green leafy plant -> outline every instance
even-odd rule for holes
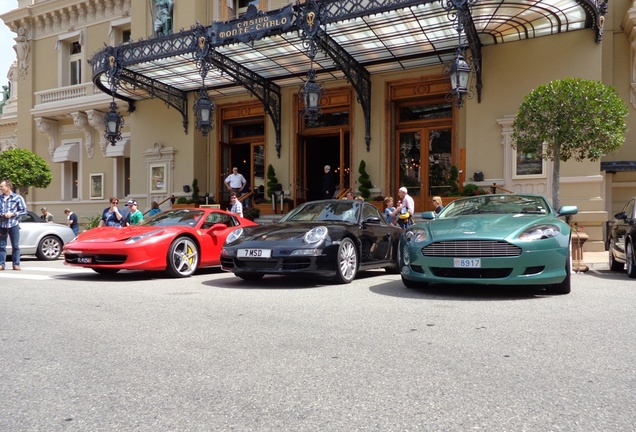
[[[186,197],[180,196],[182,197],[177,198],[176,204],[188,204],[188,199]]]
[[[267,170],[267,200],[270,200],[272,195],[276,192],[281,191],[281,186],[277,179],[274,167],[269,163]]]
[[[195,178],[192,183],[192,193],[191,198],[188,202],[195,204],[202,204],[204,203],[204,199],[200,196],[199,192],[200,192],[198,184],[198,180]]]
[[[370,189],[374,187],[366,170],[366,164],[364,160],[361,160],[359,166],[359,170],[358,168],[359,174],[358,181],[359,185],[358,189],[362,196],[365,200],[369,199],[370,195]]]
[[[101,214],[96,214],[98,215],[92,216],[83,217],[84,221],[83,225],[86,230],[98,227],[102,216]]]
[[[463,188],[461,192],[461,196],[471,196],[484,195],[488,193],[482,189],[478,186],[474,184],[470,183],[467,183]]]
[[[47,163],[43,158],[28,150],[19,148],[13,148],[0,153],[0,179],[8,179],[13,183],[14,189],[17,193],[24,195],[28,187],[45,188],[52,182],[52,173]]]
[[[526,96],[518,111],[513,124],[513,146],[526,153],[537,154],[543,158],[553,160],[553,180],[552,191],[554,208],[559,208],[559,193],[560,161],[565,162],[572,158],[578,161],[588,159],[593,161],[618,149],[625,141],[626,126],[625,119],[628,113],[628,109],[616,90],[598,81],[573,78],[567,78],[550,82],[535,89]]]
[[[245,218],[253,221],[256,219],[260,217],[260,209],[256,207],[248,207],[250,208],[245,209],[243,213]]]

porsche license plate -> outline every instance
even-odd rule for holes
[[[481,259],[479,258],[454,258],[454,267],[457,268],[480,268],[481,266]]]
[[[271,258],[271,249],[238,249],[238,258]]]
[[[78,259],[78,263],[88,264],[92,263],[92,258],[90,257],[79,257]]]

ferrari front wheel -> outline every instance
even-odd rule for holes
[[[336,274],[333,280],[337,283],[349,283],[353,281],[357,273],[358,265],[358,253],[355,245],[350,238],[344,238],[341,242],[337,251]]]
[[[167,258],[167,273],[174,277],[189,277],[196,271],[199,260],[199,253],[197,245],[188,237],[182,236],[174,240],[170,246]]]

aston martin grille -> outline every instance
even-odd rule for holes
[[[469,240],[465,241],[460,241],[438,242],[433,243],[423,248],[422,252],[424,256],[451,257],[510,257],[519,256],[522,251],[519,247],[503,241],[490,241]]]

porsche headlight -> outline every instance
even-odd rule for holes
[[[549,224],[542,224],[529,227],[519,235],[519,239],[525,241],[531,241],[543,239],[547,239],[555,237],[560,234],[560,229],[557,225]]]
[[[405,231],[404,236],[407,242],[420,242],[424,241],[428,238],[428,234],[426,230],[420,227],[412,226]]]
[[[125,244],[132,244],[140,241],[146,238],[157,234],[163,231],[163,229],[157,229],[159,230],[154,230],[150,232],[145,233],[141,235],[131,237],[125,241]]]
[[[328,233],[328,229],[324,226],[319,226],[313,228],[304,235],[303,240],[306,244],[311,244],[319,242],[325,239]]]
[[[242,237],[244,231],[243,228],[238,228],[230,233],[226,238],[226,244],[230,244]]]

